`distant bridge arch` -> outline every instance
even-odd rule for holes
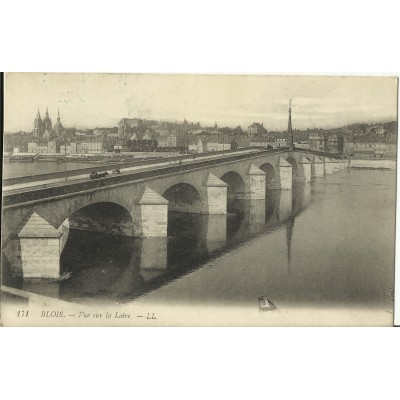
[[[287,160],[292,166],[292,176],[293,178],[297,177],[298,173],[298,165],[294,157],[290,156],[287,159]]]
[[[228,199],[234,199],[243,198],[245,194],[245,182],[241,175],[237,172],[233,171],[230,171],[222,175],[220,179],[226,183],[227,183],[228,187],[227,188],[227,193]]]
[[[260,169],[266,173],[266,183],[267,185],[272,183],[272,181],[276,180],[277,176],[274,166],[271,163],[267,162],[260,166]]]

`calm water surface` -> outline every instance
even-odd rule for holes
[[[43,161],[35,161],[31,163],[17,162],[7,162],[3,163],[3,179],[25,176],[44,174],[51,172],[63,172],[65,168],[64,163],[60,163],[52,161],[45,162]],[[99,165],[99,164],[91,162],[92,163],[84,162],[67,162],[67,170],[72,170],[84,168]]]
[[[302,306],[329,307],[368,307],[391,310],[394,274],[395,190],[395,171],[382,171],[351,170],[339,172],[306,185],[297,185],[293,191],[269,191],[265,201],[237,201],[229,204],[229,216],[213,216],[170,213],[168,239],[138,239],[70,229],[68,240],[61,257],[62,270],[71,272],[71,278],[57,283],[47,283],[39,280],[25,281],[13,279],[9,284],[70,301],[81,302],[97,300],[115,302],[160,302],[164,304],[241,305],[252,303],[261,295],[267,296],[279,308]]]

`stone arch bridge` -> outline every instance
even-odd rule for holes
[[[291,190],[294,182],[310,182],[312,178],[321,178],[325,175],[346,167],[345,161],[332,158],[327,154],[297,149],[293,150],[287,148],[273,150],[257,149],[253,152],[245,154],[226,153],[222,158],[192,162],[109,177],[101,180],[78,182],[66,182],[61,185],[17,193],[10,192],[3,196],[3,227],[2,240],[4,252],[10,242],[17,239],[20,247],[20,254],[24,277],[41,277],[58,278],[60,271],[60,255],[66,240],[65,223],[76,213],[95,204],[110,204],[117,205],[128,213],[132,221],[130,235],[142,237],[167,237],[168,210],[193,213],[214,214],[226,214],[230,200],[235,199],[264,200],[266,195],[266,189]]]

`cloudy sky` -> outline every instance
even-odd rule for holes
[[[293,127],[301,129],[314,127],[329,128],[355,122],[370,122],[396,120],[397,106],[397,82],[395,78],[363,77],[264,76],[252,75],[170,75],[120,74],[36,74],[7,74],[5,82],[5,131],[31,131],[38,107],[43,117],[47,106],[54,125],[59,107],[63,126],[68,127],[87,128],[115,126],[121,117],[155,119],[199,121],[203,126],[216,123],[220,126],[233,126],[240,125],[244,128],[253,122],[262,122],[268,130],[286,130],[288,100],[292,97]]]

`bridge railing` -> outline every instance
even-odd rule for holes
[[[280,148],[278,149],[273,149],[244,154],[228,155],[222,158],[204,160],[180,165],[164,166],[144,171],[133,172],[128,174],[114,175],[94,180],[89,180],[83,182],[69,183],[59,186],[29,190],[24,192],[3,194],[3,207],[12,206],[25,203],[74,193],[94,189],[101,189],[112,185],[119,184],[157,177],[179,172],[194,170],[199,168],[222,164],[227,162],[238,161],[245,159],[256,158],[265,155],[287,152],[289,148]]]

